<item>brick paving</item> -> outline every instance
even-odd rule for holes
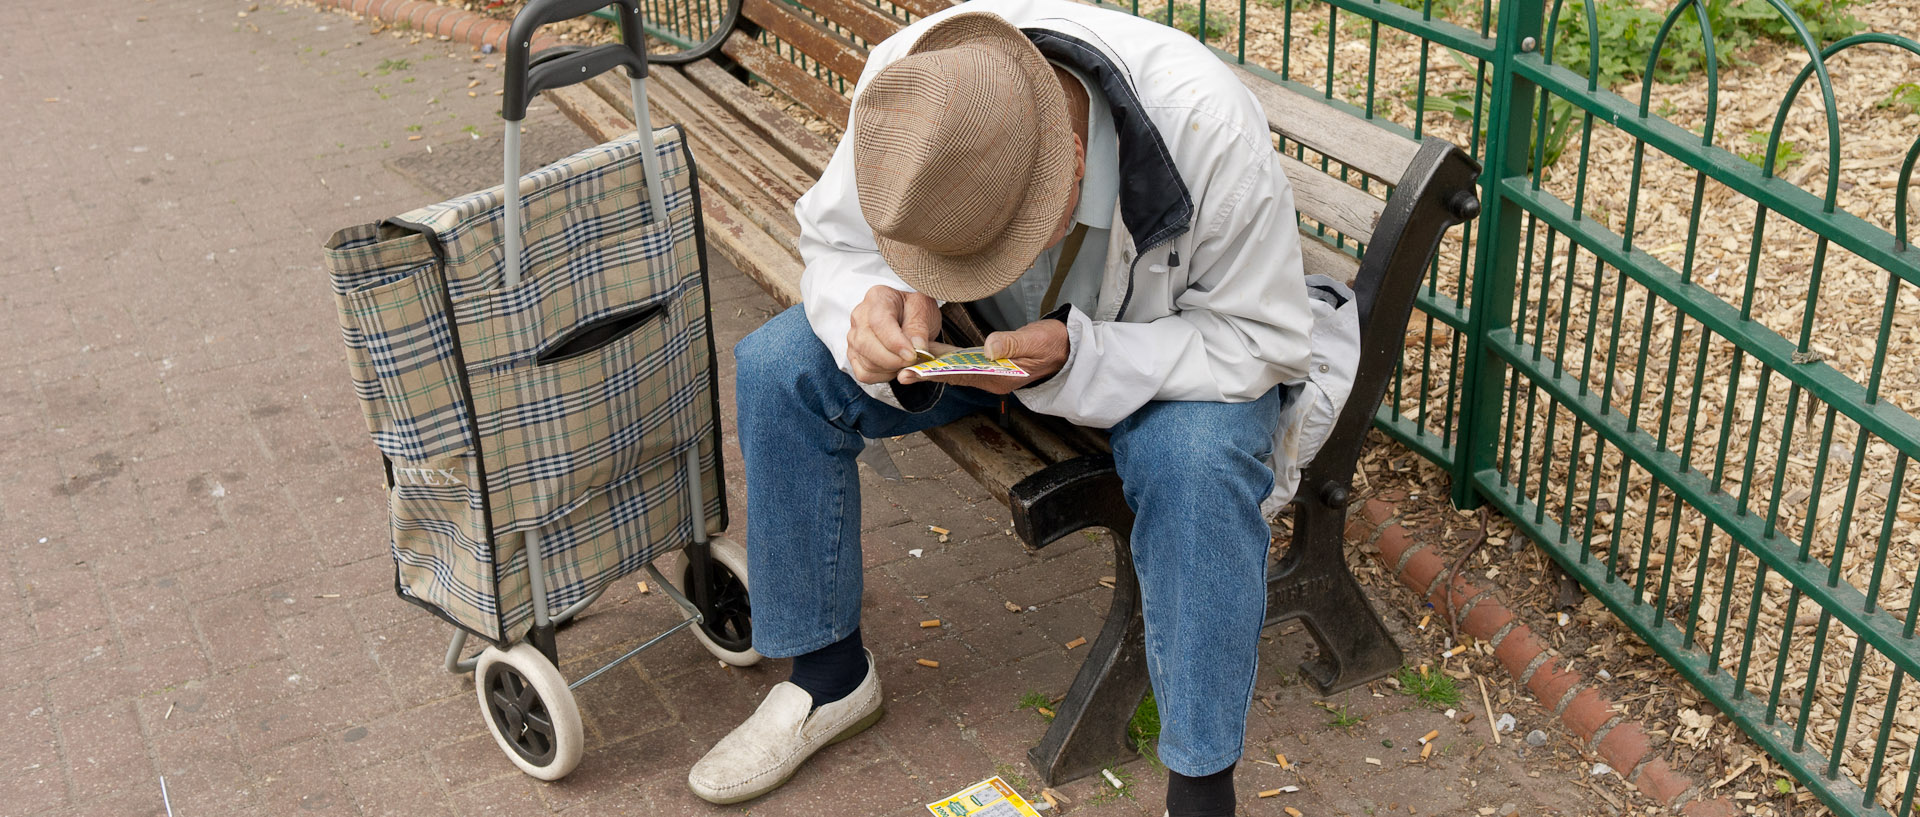
[[[348,389],[318,247],[333,229],[403,211],[493,180],[498,74],[463,45],[373,35],[348,17],[302,6],[229,0],[20,0],[0,40],[0,117],[13,125],[0,164],[20,192],[0,199],[0,325],[0,539],[8,581],[0,592],[11,626],[0,626],[0,815],[163,815],[162,776],[176,815],[357,814],[925,814],[920,804],[996,772],[1029,787],[1024,756],[1046,725],[1015,702],[1024,691],[1063,695],[1080,658],[1062,645],[1097,633],[1108,593],[1096,581],[1112,567],[1102,538],[1079,535],[1030,557],[1006,531],[1005,512],[922,437],[887,441],[905,481],[866,480],[867,639],[881,661],[890,714],[871,734],[831,749],[775,796],[724,810],[694,800],[683,785],[687,767],[786,674],[784,661],[726,670],[682,635],[580,691],[588,757],[568,780],[548,785],[518,774],[486,734],[468,681],[439,668],[448,628],[392,596],[378,461]],[[1357,813],[1392,800],[1431,814],[1517,801],[1529,812],[1581,813],[1570,787],[1539,786],[1510,748],[1481,758],[1472,733],[1397,697],[1355,690],[1340,705],[1367,718],[1361,727],[1335,731],[1290,670],[1310,644],[1300,634],[1270,633],[1249,736],[1250,756],[1286,751],[1298,769],[1243,765],[1243,813]],[[675,621],[666,600],[619,586],[560,637],[570,677]],[[1117,768],[1136,782],[1122,798],[1094,779],[1063,787],[1075,814],[1159,814],[1163,773],[1139,761]],[[724,350],[771,314],[771,301],[723,262],[716,269],[716,324]],[[583,147],[579,133],[543,104],[530,117],[529,165]],[[1414,737],[1438,726],[1452,729],[1432,764],[1403,763]],[[1292,782],[1309,791],[1269,801],[1252,793]],[[954,531],[944,546],[925,530],[932,523]]]

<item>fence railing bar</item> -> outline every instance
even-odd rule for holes
[[[1565,205],[1548,193],[1531,191],[1523,181],[1510,179],[1501,184],[1502,192],[1548,224],[1579,239],[1578,244],[1629,275],[1655,295],[1680,308],[1714,334],[1734,342],[1741,353],[1752,355],[1762,365],[1782,372],[1791,382],[1814,391],[1822,400],[1841,406],[1851,419],[1910,456],[1920,456],[1920,420],[1883,402],[1868,404],[1862,385],[1820,361],[1795,364],[1793,345],[1763,326],[1742,319],[1723,299],[1697,286],[1679,281],[1676,273],[1656,258],[1637,248],[1627,252],[1618,250],[1614,235],[1589,220],[1574,220]]]
[[[1660,630],[1644,629],[1646,643],[1665,661],[1716,704],[1728,718],[1762,744],[1790,773],[1805,781],[1817,797],[1830,804],[1872,803],[1872,795],[1844,777],[1829,778],[1815,771],[1825,765],[1826,756],[1812,751],[1794,751],[1782,731],[1760,722],[1753,708],[1731,704],[1745,697],[1745,689],[1674,630]],[[1550,547],[1543,549],[1621,619],[1635,622],[1653,613],[1645,605],[1634,602],[1620,585],[1610,585],[1594,572],[1600,568],[1581,564],[1561,549]],[[1499,487],[1501,476],[1489,469],[1471,475],[1475,483],[1504,515],[1517,521],[1522,531],[1535,541],[1546,542],[1558,540],[1557,522],[1531,522],[1535,515],[1524,496]],[[1869,805],[1867,813],[1875,813]]]
[[[1865,612],[1864,595],[1849,583],[1829,588],[1813,562],[1804,562],[1777,538],[1763,537],[1759,520],[1712,487],[1701,472],[1678,470],[1678,458],[1670,452],[1653,450],[1650,436],[1639,429],[1627,427],[1622,416],[1601,414],[1592,397],[1580,397],[1564,375],[1554,373],[1533,359],[1532,350],[1516,342],[1508,329],[1493,332],[1490,347],[1509,365],[1520,369],[1533,381],[1533,385],[1580,421],[1601,432],[1609,444],[1626,453],[1629,459],[1656,480],[1685,495],[1687,502],[1720,528],[1736,535],[1743,550],[1760,558],[1764,569],[1776,570],[1796,588],[1839,617],[1843,623],[1910,674],[1920,671],[1920,644],[1896,630],[1897,620],[1889,614]]]

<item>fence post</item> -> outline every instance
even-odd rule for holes
[[[1506,201],[1499,186],[1502,178],[1527,177],[1537,85],[1517,74],[1513,67],[1521,54],[1541,49],[1545,0],[1508,0],[1499,5],[1487,145],[1480,184],[1483,208],[1470,296],[1460,415],[1456,421],[1456,440],[1452,479],[1452,503],[1463,510],[1479,506],[1482,500],[1472,481],[1477,472],[1494,467],[1499,440],[1504,366],[1491,350],[1489,334],[1511,323],[1520,240],[1523,232],[1521,208]]]

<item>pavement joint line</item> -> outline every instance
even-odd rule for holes
[[[1557,702],[1552,708],[1556,718],[1562,718],[1567,707],[1578,694],[1589,687],[1588,681],[1581,677],[1563,693]]]
[[[1512,620],[1501,626],[1487,641],[1491,649],[1498,650],[1503,642],[1512,631],[1522,625],[1519,619],[1516,615]],[[1496,604],[1510,613],[1513,612],[1503,604],[1496,600]]]
[[[1428,546],[1423,543],[1411,544],[1401,555],[1396,564],[1391,568],[1396,577],[1403,577],[1407,567],[1415,555],[1425,550]]]
[[[1612,731],[1626,720],[1625,714],[1614,710],[1612,716],[1597,729],[1587,748],[1589,752],[1598,753],[1600,744]],[[1613,701],[1603,696],[1600,701],[1612,711]]]
[[[1367,546],[1378,550],[1378,543],[1386,531],[1392,524],[1393,520],[1390,519],[1375,526],[1367,538],[1365,544]]]
[[[1483,588],[1462,604],[1456,617],[1456,624],[1464,626],[1466,620],[1479,603],[1492,597],[1494,593],[1493,588]]]
[[[1531,660],[1517,679],[1522,687],[1526,687],[1539,668],[1553,658],[1551,650],[1543,647]]]

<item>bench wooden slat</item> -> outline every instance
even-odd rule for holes
[[[865,64],[866,52],[837,34],[806,18],[794,13],[781,0],[743,0],[742,13],[769,33],[788,43],[850,82],[857,80]]]
[[[1343,162],[1365,174],[1397,185],[1419,148],[1417,142],[1335,109],[1325,103],[1257,76],[1239,66],[1229,66],[1261,103],[1273,130],[1324,155],[1341,157]],[[1315,168],[1314,174],[1325,175]]]
[[[715,169],[707,157],[697,157],[700,161],[702,207],[710,245],[785,304],[798,302],[800,265],[795,249],[777,242],[767,225],[748,216],[728,198],[740,191],[728,189],[725,179],[728,169]],[[629,117],[585,84],[545,91],[549,98],[591,137],[603,143],[631,133],[634,127]],[[735,185],[743,184],[745,180],[735,177]]]
[[[815,179],[822,174],[834,150],[831,143],[807,129],[711,61],[702,60],[680,68],[683,75],[743,123],[750,125],[755,132],[752,136],[765,141]]]
[[[850,101],[791,62],[744,34],[736,31],[723,44],[722,51],[751,73],[759,75],[813,112],[844,131],[850,117]]]
[[[779,153],[765,150],[763,144],[727,110],[677,72],[664,71],[656,85],[679,106],[693,113],[711,134],[706,140],[717,149],[722,149],[728,160],[750,164],[755,170],[740,169],[750,177],[767,179],[778,184],[767,191],[770,196],[789,205],[812,187],[817,180],[817,175],[807,172]]]
[[[1290,156],[1281,154],[1282,167],[1292,186],[1295,198],[1296,210],[1309,218],[1347,235],[1351,239],[1364,243],[1370,239],[1384,207],[1384,202]]]
[[[781,184],[758,163],[736,154],[730,143],[718,136],[714,125],[701,119],[670,93],[650,94],[650,104],[655,110],[656,123],[676,122],[685,129],[701,172],[711,183],[704,186],[709,197],[716,193],[729,199],[747,218],[760,225],[778,240],[780,236],[797,236],[799,228],[791,209],[791,199],[783,201],[774,193]],[[606,105],[613,106],[628,92],[607,77],[599,77],[586,84]]]
[[[1318,274],[1327,276],[1344,284],[1351,286],[1356,278],[1359,264],[1357,259],[1333,247],[1311,231],[1302,228],[1301,236],[1304,272],[1309,275]]]
[[[845,27],[867,42],[869,46],[877,44],[904,26],[902,21],[864,0],[808,0],[808,5],[823,16]],[[856,74],[848,76],[849,80],[857,78]]]
[[[1049,464],[1038,457],[983,415],[975,414],[946,425],[923,432],[987,490],[996,500],[1007,504],[1009,488],[1021,480]]]
[[[948,0],[890,0],[893,4],[906,9],[917,19],[933,15],[952,6]]]

